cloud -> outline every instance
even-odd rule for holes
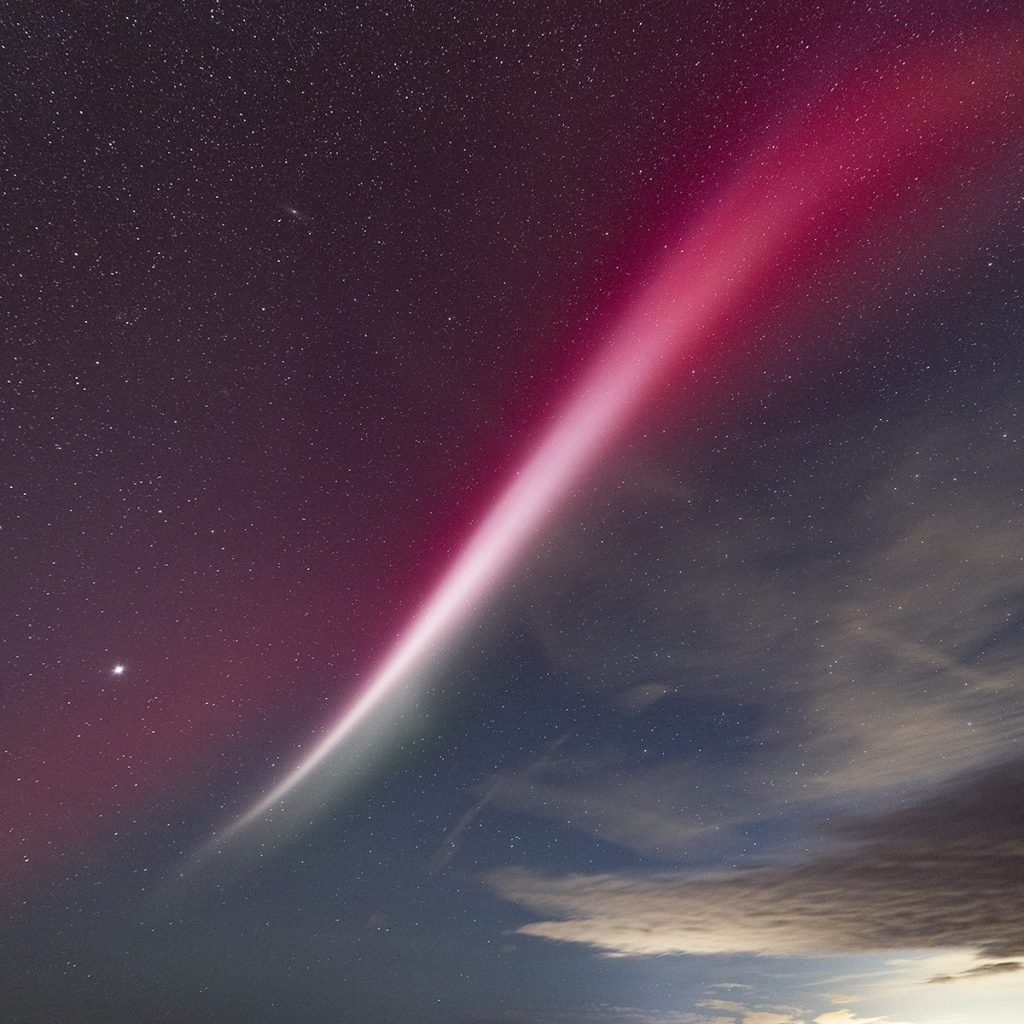
[[[857,1016],[851,1011],[846,1009],[835,1011],[829,1011],[813,1019],[815,1024],[897,1024],[897,1022],[891,1022],[885,1017],[876,1017],[866,1018]]]
[[[520,868],[492,873],[490,883],[503,897],[544,916],[519,928],[522,934],[587,945],[616,956],[682,953],[750,953],[779,956],[926,949],[971,949],[992,962],[1024,957],[1024,901],[1019,900],[1024,873],[1024,761],[1017,760],[963,777],[931,798],[903,810],[852,821],[842,831],[856,841],[849,847],[794,866],[745,869],[711,875],[668,873],[641,875],[605,874],[552,877]]]
[[[629,1007],[598,1005],[574,1010],[544,1014],[481,1019],[475,1018],[461,1024],[804,1024],[804,1020],[788,1008],[753,1008],[740,1004],[715,1006],[713,1001],[698,1003],[699,1008],[719,1012],[729,1012],[730,1016],[712,1016],[688,1011],[652,1010]]]
[[[701,799],[702,780],[696,768],[674,762],[640,767],[612,749],[591,750],[586,753],[543,759],[517,774],[504,777],[494,797],[497,804],[567,825],[642,853],[665,858],[684,856],[731,821],[715,803]],[[752,793],[746,806],[752,810],[756,798]]]
[[[788,1007],[754,1007],[741,1003],[727,1000],[709,999],[697,1003],[698,1008],[730,1013],[738,1016],[742,1024],[804,1024],[803,1011]],[[725,1018],[732,1024],[737,1024],[737,1016]]]
[[[909,1024],[909,1022],[894,1020],[887,1016],[879,1016],[865,1017],[859,1016],[847,1009],[843,1009],[835,1011],[828,1011],[814,1018],[813,1024]]]
[[[649,1010],[631,1007],[612,1006],[603,1004],[569,1011],[539,1014],[478,1018],[463,1021],[462,1024],[736,1024],[733,1019],[709,1018],[704,1015],[681,1011],[661,1010]]]
[[[1014,973],[1024,969],[1024,964],[1018,961],[1002,961],[982,964],[965,971],[950,975],[938,975],[928,980],[930,984],[948,983],[959,980],[983,977],[991,977],[992,975]]]

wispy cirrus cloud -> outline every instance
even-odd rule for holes
[[[1014,755],[1024,737],[1024,646],[1018,618],[1024,586],[1024,515],[1020,515],[1019,459],[1003,433],[1013,409],[994,408],[976,422],[953,422],[942,429],[908,420],[870,435],[840,476],[834,472],[829,436],[794,437],[765,459],[761,486],[708,503],[684,479],[653,474],[623,495],[624,508],[601,524],[601,549],[581,548],[535,606],[534,622],[545,651],[568,681],[606,695],[631,721],[691,719],[700,701],[721,706],[725,731],[710,723],[712,745],[730,744],[730,755],[710,765],[682,744],[654,762],[626,737],[617,747],[575,754],[571,744],[539,770],[508,778],[497,801],[665,860],[683,858],[709,840],[717,844],[731,827],[802,806],[832,814],[921,793],[960,772]]]

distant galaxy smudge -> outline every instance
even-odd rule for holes
[[[472,620],[548,522],[631,425],[697,345],[707,341],[727,317],[783,283],[783,272],[810,262],[822,242],[866,220],[875,235],[918,184],[971,168],[975,145],[1019,127],[1024,89],[1024,52],[1012,44],[1016,31],[955,44],[900,53],[885,69],[851,79],[810,104],[752,152],[726,186],[706,203],[706,213],[686,230],[600,346],[598,356],[563,405],[539,443],[520,466],[393,646],[370,674],[357,699],[293,769],[228,828],[229,835],[268,817],[288,796],[330,762],[356,730],[394,693],[421,685],[426,669]]]

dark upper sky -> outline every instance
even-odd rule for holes
[[[4,225],[0,538],[0,987],[12,1022],[454,1022],[458,1024],[1010,1024],[1022,994],[1021,831],[1022,486],[1024,31],[1014,4],[598,3],[384,4],[12,5],[0,17]],[[697,292],[695,340],[659,367],[643,399],[453,636],[401,684],[408,703],[375,711],[274,816],[210,846],[338,721],[406,630],[601,354],[617,343],[625,382],[649,332],[676,336]]]

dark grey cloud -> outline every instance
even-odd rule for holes
[[[1024,760],[1012,761],[961,778],[927,800],[910,807],[850,824],[848,832],[860,838],[848,847],[794,866],[738,870],[709,876],[666,873],[645,875],[607,874],[552,877],[521,869],[500,870],[489,878],[500,895],[545,917],[520,928],[523,934],[589,945],[612,955],[748,952],[769,955],[820,955],[859,952],[932,949],[970,949],[988,961],[1004,962],[1024,956],[1024,816],[1019,815],[1020,791],[1024,786]],[[961,813],[968,804],[971,810],[966,822]]]
[[[1024,832],[1024,759],[1015,759],[964,775],[924,800],[898,811],[855,818],[837,824],[834,829],[838,834],[871,842],[918,842],[928,837],[936,837],[947,843],[982,838],[991,843],[1017,841]]]
[[[966,971],[951,975],[939,975],[928,980],[930,984],[948,983],[959,980],[991,976],[1001,974],[1014,973],[1024,969],[1024,964],[1019,961],[1002,961],[985,963]]]

